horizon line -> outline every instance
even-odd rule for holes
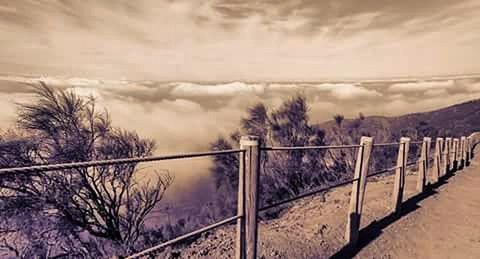
[[[448,80],[469,79],[480,78],[480,72],[476,73],[454,74],[441,74],[421,76],[396,76],[374,77],[352,77],[336,78],[330,77],[315,79],[316,80],[310,79],[309,80],[303,79],[293,79],[285,80],[287,79],[277,80],[273,79],[269,80],[234,79],[226,80],[210,80],[206,79],[202,80],[182,79],[174,79],[170,80],[164,79],[130,79],[123,77],[116,79],[101,77],[90,77],[70,75],[57,75],[53,74],[49,75],[43,74],[36,74],[16,73],[0,72],[0,77],[14,77],[37,78],[46,77],[68,79],[76,78],[109,81],[107,80],[115,81],[138,82],[150,81],[164,83],[180,82],[197,83],[229,83],[233,82],[254,83],[301,83],[349,82],[371,83],[380,82],[392,82],[432,80]]]

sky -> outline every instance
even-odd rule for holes
[[[262,0],[139,0],[135,1],[125,0],[0,0],[0,70],[3,74],[46,75],[112,79],[179,81],[312,81],[324,79],[409,77],[480,73],[480,0],[364,0]]]

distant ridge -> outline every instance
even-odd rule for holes
[[[394,117],[378,116],[369,116],[361,120],[357,118],[353,119],[345,119],[342,123],[341,130],[333,120],[318,124],[325,130],[328,143],[335,143],[339,142],[338,134],[349,135],[354,131],[358,134],[373,136],[376,142],[381,142],[396,141],[399,136],[408,136],[415,139],[422,137],[422,131],[427,131],[434,136],[442,137],[447,136],[459,137],[462,135],[468,135],[472,132],[480,130],[480,99],[477,99],[426,112],[414,113]],[[350,139],[353,143],[355,139]],[[452,135],[454,131],[456,135]]]

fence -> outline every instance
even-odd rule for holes
[[[181,236],[127,257],[132,259],[145,257],[156,253],[164,248],[194,236],[234,222],[237,226],[235,259],[254,259],[257,255],[258,213],[296,200],[330,190],[337,187],[352,184],[352,190],[345,234],[346,247],[355,247],[359,239],[360,224],[367,178],[395,171],[395,176],[392,200],[392,213],[397,214],[401,212],[406,171],[409,166],[418,165],[417,192],[423,192],[428,184],[437,182],[443,176],[469,165],[476,145],[480,143],[480,133],[474,133],[468,137],[454,138],[436,138],[433,159],[430,159],[431,138],[426,137],[421,141],[412,142],[409,138],[402,137],[399,142],[374,144],[373,137],[362,137],[359,145],[280,147],[265,147],[260,145],[261,141],[257,136],[245,136],[241,138],[239,149],[166,156],[128,158],[99,161],[95,161],[0,169],[0,175],[52,171],[81,168],[167,160],[183,159],[231,154],[238,154],[240,159],[237,210],[237,215]],[[336,149],[358,149],[354,170],[353,179],[337,183],[333,185],[313,190],[291,198],[260,208],[259,203],[260,155],[264,152],[276,152],[302,150],[333,150]],[[388,146],[398,146],[398,150],[396,166],[368,174],[370,157],[373,149]],[[409,147],[416,144],[421,145],[420,157],[416,161],[407,163]],[[434,166],[429,167],[432,161]]]

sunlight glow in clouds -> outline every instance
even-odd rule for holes
[[[432,89],[445,89],[452,88],[456,85],[455,84],[453,80],[449,80],[445,81],[422,81],[418,82],[398,83],[394,84],[389,87],[389,90],[393,92],[414,92],[427,90]]]
[[[248,84],[240,82],[233,82],[231,83],[212,85],[188,83],[181,83],[172,90],[171,93],[176,96],[234,96],[238,94],[251,93],[256,94],[260,94],[264,92],[264,86],[259,84]]]
[[[325,83],[314,86],[319,90],[324,91],[330,91],[330,94],[338,99],[343,100],[349,100],[357,98],[369,98],[378,97],[382,96],[382,94],[372,89],[368,89],[363,87],[359,84],[339,83]]]

